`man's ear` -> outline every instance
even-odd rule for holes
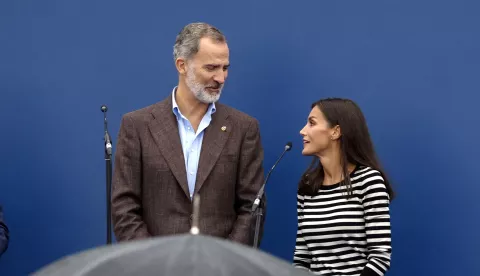
[[[175,62],[176,67],[179,74],[184,75],[186,74],[187,70],[187,66],[186,61],[182,58],[177,58]]]

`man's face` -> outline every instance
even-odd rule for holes
[[[186,84],[198,100],[204,103],[212,103],[219,100],[224,84],[228,74],[229,60],[229,50],[227,44],[212,41],[210,38],[201,38],[199,46],[199,50],[186,64]]]

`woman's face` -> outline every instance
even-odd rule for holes
[[[304,127],[300,132],[303,137],[303,148],[302,155],[321,155],[322,152],[329,148],[334,140],[334,136],[333,135],[335,130],[330,125],[319,108],[316,105],[311,111],[308,117],[307,123]]]

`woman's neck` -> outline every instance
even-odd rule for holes
[[[351,172],[355,169],[355,165],[347,163],[347,175],[344,175],[342,164],[342,160],[340,150],[336,151],[332,151],[329,153],[320,156],[320,161],[322,165],[324,173],[323,185],[331,185],[336,184],[342,181],[346,177],[348,177]]]

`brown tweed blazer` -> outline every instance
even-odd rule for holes
[[[125,114],[122,119],[116,147],[112,184],[112,220],[117,241],[133,240],[147,237],[179,234],[189,232],[191,225],[192,202],[189,195],[185,164],[176,118],[172,110],[172,100],[170,95],[165,100],[139,110]],[[253,244],[253,231],[255,221],[249,211],[256,195],[264,180],[263,152],[257,120],[237,110],[216,102],[216,111],[212,116],[211,123],[205,130],[196,181],[194,196],[200,194],[201,199],[199,223],[200,233],[215,236],[250,245]]]

